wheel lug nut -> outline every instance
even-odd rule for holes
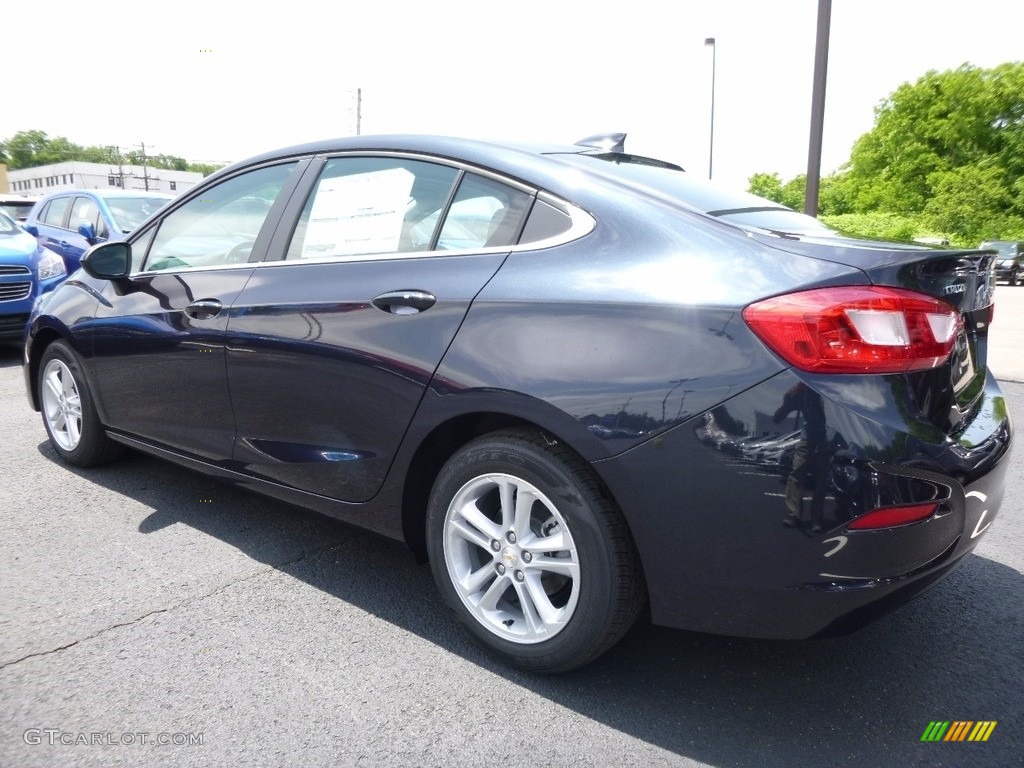
[[[502,575],[504,574],[506,570],[505,566],[501,563],[498,563],[496,567],[497,573]]]
[[[525,576],[522,571],[517,570],[515,573],[515,577],[517,581],[522,582],[525,580]]]
[[[514,533],[510,531],[507,535],[507,540],[510,544],[514,544],[516,540],[516,537]]]
[[[532,561],[533,557],[531,553],[527,551],[522,551],[522,557],[523,561],[528,563]]]
[[[497,540],[492,540],[491,545],[490,545],[492,550],[496,552],[500,550],[500,542]]]

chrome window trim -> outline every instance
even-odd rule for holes
[[[128,279],[145,278],[166,275],[190,273],[233,270],[248,269],[254,269],[259,263],[243,262],[245,263],[233,264],[215,265],[188,267],[184,267],[173,269],[146,271],[142,270],[129,273]]]
[[[330,256],[312,259],[279,260],[259,262],[252,265],[259,269],[304,264],[323,264],[402,260],[447,257],[457,257],[503,253],[507,254],[540,250],[570,242],[589,234],[596,226],[596,220],[588,213],[579,207],[548,194],[542,192],[544,202],[554,205],[568,214],[572,222],[570,228],[561,234],[547,239],[511,246],[499,246],[470,249],[453,249],[422,251],[408,251]]]
[[[132,272],[128,278],[141,278],[159,275],[201,272],[220,270],[257,269],[313,264],[329,264],[352,263],[482,255],[536,251],[564,244],[583,237],[591,232],[596,226],[596,220],[588,213],[579,207],[542,192],[544,202],[554,205],[567,213],[572,221],[569,229],[559,235],[532,243],[472,249],[458,249],[423,251],[410,251],[329,256],[312,259],[284,259],[228,265],[187,267],[166,270]]]

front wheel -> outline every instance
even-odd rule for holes
[[[38,397],[45,427],[52,445],[58,454],[69,463],[83,468],[113,461],[123,453],[124,448],[108,438],[101,424],[83,373],[74,352],[63,342],[54,342],[43,352],[38,383]]]
[[[586,464],[567,447],[533,430],[514,430],[489,434],[466,445],[449,460],[439,475],[430,498],[427,519],[428,546],[433,574],[444,599],[471,633],[488,651],[519,667],[538,672],[564,672],[588,663],[616,643],[634,622],[644,603],[645,591],[635,549],[621,513]]]

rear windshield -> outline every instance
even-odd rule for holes
[[[0,210],[9,216],[13,219],[22,220],[26,218],[34,203],[30,201],[12,201],[6,200],[0,202]]]
[[[996,250],[1000,255],[1007,256],[1015,256],[1018,251],[1016,242],[990,242],[983,242],[980,247],[987,250]]]
[[[797,234],[831,235],[835,233],[816,219],[755,195],[721,188],[667,165],[662,166],[649,162],[629,162],[629,156],[608,154],[581,154],[559,154],[559,159],[621,182],[697,211],[729,221],[736,225]]]

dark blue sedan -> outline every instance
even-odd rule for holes
[[[31,322],[24,367],[28,393],[59,456],[76,467],[107,463],[129,446],[404,541],[430,563],[442,597],[475,638],[498,657],[532,671],[556,672],[586,664],[618,641],[646,607],[657,624],[742,636],[801,638],[846,632],[929,587],[963,561],[992,524],[1002,501],[1012,429],[1004,398],[986,363],[986,341],[993,312],[993,253],[858,241],[766,200],[709,186],[669,163],[630,154],[612,140],[573,146],[510,147],[451,138],[355,137],[288,148],[226,168],[146,222],[121,243],[98,245],[83,259],[83,269],[40,305]]]

